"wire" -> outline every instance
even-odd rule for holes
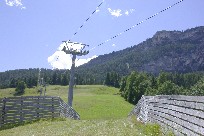
[[[77,34],[78,34],[78,33],[90,19],[94,13],[98,12],[97,11],[104,2],[104,0],[103,0],[96,8],[89,16],[78,29],[72,36],[70,40],[69,40],[70,42],[72,38]]]
[[[61,42],[65,42],[68,49],[67,43],[70,43],[71,39],[73,39],[74,36],[78,34],[78,33],[90,19],[91,18],[93,14],[95,14],[100,7],[104,2],[106,0],[103,0],[96,8],[89,16],[78,29],[72,36],[68,41],[63,41]],[[83,44],[81,45],[88,46],[90,45]],[[73,43],[71,46],[77,43],[71,42],[72,43]],[[58,62],[59,57],[58,55],[57,60]],[[79,44],[78,42],[77,44]]]
[[[144,20],[129,28],[122,32],[121,32],[107,40],[103,42],[98,45],[97,46],[100,46],[106,43],[119,36],[130,30],[143,23],[149,20],[150,19],[151,19],[163,12],[171,8],[184,1],[185,0],[180,0],[180,1],[164,9],[149,17]],[[91,48],[93,49],[97,48],[96,47],[95,45],[95,47]]]

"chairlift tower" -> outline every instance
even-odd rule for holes
[[[70,79],[69,83],[68,96],[68,105],[72,107],[73,97],[73,92],[74,82],[75,68],[75,64],[76,56],[81,56],[86,55],[90,52],[83,49],[87,46],[90,46],[85,44],[75,42],[67,41],[61,41],[63,42],[67,45],[65,46],[63,47],[62,51],[63,51],[67,54],[71,54],[72,56],[72,64],[70,72]],[[81,48],[82,49],[77,49],[75,48],[74,50],[74,45],[76,48],[77,44],[79,46],[80,44]],[[70,46],[68,46],[69,43]]]

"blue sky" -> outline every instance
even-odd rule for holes
[[[118,34],[162,10],[179,1],[180,0],[108,0],[104,0],[104,2],[97,11],[84,25],[84,27],[79,31],[77,30],[102,1],[103,0],[0,0],[0,72],[8,70],[34,68],[70,68],[70,56],[57,51],[62,43],[62,41],[70,40],[74,42],[84,43],[90,45],[87,49],[91,51],[87,56],[79,57],[76,64],[79,65],[97,56],[110,53],[113,51],[117,51],[137,44],[153,36],[157,31],[164,30],[186,30],[186,29],[204,25],[204,7],[204,0],[186,0],[153,18],[145,22],[131,30],[104,44],[98,47],[99,44]],[[72,37],[75,32],[79,32],[74,37]],[[56,60],[56,56],[60,56],[57,62]]]

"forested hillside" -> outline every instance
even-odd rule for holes
[[[204,26],[200,27],[193,28],[185,31],[161,31],[157,32],[154,36],[139,44],[120,51],[109,53],[111,54],[102,55],[92,60],[88,63],[79,67],[77,70],[78,74],[86,76],[92,76],[96,78],[96,80],[100,82],[103,78],[103,81],[107,72],[116,72],[121,75],[125,75],[130,74],[131,71],[139,71],[139,72],[143,71],[154,74],[158,75],[161,71],[183,73],[189,73],[199,71],[204,71]]]

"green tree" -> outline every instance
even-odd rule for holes
[[[123,77],[122,78],[120,84],[120,90],[119,91],[121,92],[121,96],[124,97],[125,90],[126,84],[127,76]]]
[[[203,96],[204,94],[204,78],[201,79],[201,80],[197,82],[194,86],[192,86],[188,93],[188,95],[194,95],[195,97],[195,95],[199,96]]]
[[[146,96],[154,96],[158,94],[158,90],[154,88],[150,87],[147,87],[145,93]]]
[[[16,94],[23,94],[25,91],[26,85],[24,81],[18,81],[16,89],[15,88]]]
[[[120,86],[120,79],[121,79],[118,73],[115,72],[114,81],[114,87],[119,88]]]
[[[56,85],[57,81],[57,72],[55,70],[52,76],[51,84],[54,85]]]
[[[33,86],[32,80],[31,76],[27,81],[27,87],[30,88]]]
[[[148,87],[151,87],[151,82],[146,73],[139,73],[141,74],[137,74],[134,85],[135,87],[134,86],[135,90],[135,94],[133,102],[135,104],[141,99],[142,95],[144,95]]]
[[[17,82],[13,77],[10,82],[10,86],[11,88],[15,88],[17,84],[16,85]]]
[[[109,71],[106,75],[105,82],[104,84],[108,86],[110,86],[111,82],[110,75]]]
[[[166,81],[162,84],[160,84],[159,88],[158,86],[158,91],[157,95],[175,95],[182,94],[184,90],[183,88],[178,86],[178,85],[175,84],[170,81]]]
[[[61,85],[65,86],[69,84],[69,83],[68,80],[69,82],[67,75],[66,74],[62,74],[61,77]]]
[[[126,83],[125,91],[124,96],[124,97],[128,102],[133,103],[135,102],[133,102],[134,100],[134,96],[136,95],[135,92],[135,88],[134,84],[136,83],[134,83],[136,76],[136,72],[132,72],[130,76],[128,76]]]
[[[136,104],[142,96],[143,95],[144,95],[147,88],[151,86],[151,83],[147,75],[147,74],[144,73],[132,72],[130,76],[128,76],[126,82],[125,82],[123,78],[122,81],[122,85],[120,89],[121,89],[122,93],[121,93],[124,98],[129,102],[133,104]],[[125,89],[124,87],[125,84]]]
[[[151,84],[151,88],[157,89],[158,87],[157,83],[157,79],[152,75],[150,77]]]
[[[165,72],[161,72],[158,77],[157,80],[157,84],[160,85],[169,80],[169,74]]]
[[[104,83],[104,84],[108,86],[112,86],[118,88],[120,88],[120,78],[119,74],[115,72],[110,72],[112,73],[107,73],[106,76]]]

